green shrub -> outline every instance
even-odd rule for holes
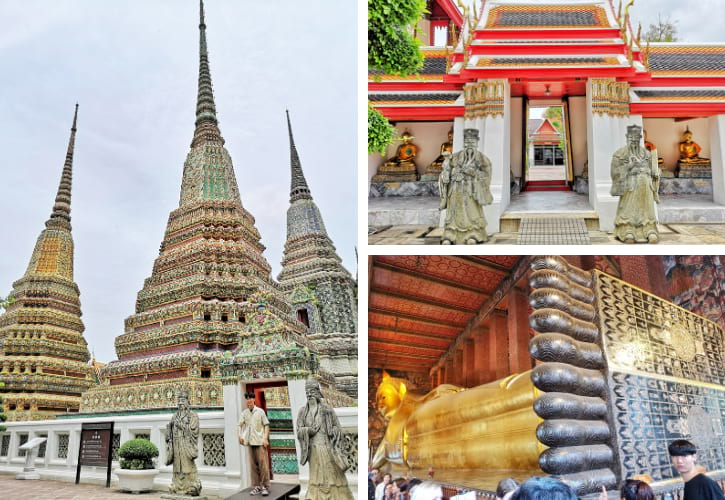
[[[120,465],[122,469],[130,469],[137,470],[154,468],[153,459],[159,456],[159,452],[156,446],[151,442],[144,438],[134,438],[124,443],[119,449]]]

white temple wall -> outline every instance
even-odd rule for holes
[[[102,417],[84,417],[39,421],[5,423],[7,431],[0,433],[0,444],[5,436],[9,436],[7,454],[3,455],[4,448],[0,446],[0,474],[16,474],[23,471],[25,457],[19,455],[20,435],[27,434],[29,439],[42,435],[47,437],[45,457],[35,459],[35,466],[42,480],[56,480],[74,482],[75,478],[82,423],[114,421],[114,434],[119,434],[121,444],[139,434],[147,434],[160,451],[156,467],[161,471],[154,481],[154,487],[159,490],[167,491],[172,479],[172,466],[164,466],[166,458],[166,426],[172,417],[173,412],[155,414]],[[225,385],[225,410],[197,412],[200,421],[199,456],[196,461],[203,494],[216,495],[226,497],[249,485],[251,479],[248,462],[242,458],[248,456],[238,442],[236,429],[243,403],[238,385]],[[357,408],[334,408],[344,431],[357,434]],[[101,484],[105,486],[107,468],[83,466],[81,472],[81,483]],[[223,434],[225,465],[211,466],[204,463],[220,463],[222,458],[217,448],[204,446],[204,436],[209,434]],[[357,498],[357,473],[348,472],[347,477],[353,495]],[[304,489],[309,478],[308,467],[300,467],[299,479]],[[61,436],[68,436],[66,458],[59,458]],[[111,473],[112,487],[118,484],[117,476]],[[304,381],[301,381],[302,406],[304,402]],[[119,467],[119,462],[113,461],[112,471]],[[290,393],[291,403],[294,396]]]
[[[523,177],[523,150],[525,146],[523,140],[523,128],[524,124],[523,109],[523,98],[514,96],[511,100],[511,124],[510,141],[511,145],[510,150],[510,167],[512,172],[515,177]]]
[[[487,223],[487,230],[489,234],[500,232],[500,217],[510,202],[511,114],[511,108],[510,85],[507,80],[502,80],[504,109],[503,115],[488,116],[474,120],[479,131],[479,136],[482,140],[478,148],[489,158],[492,164],[492,174],[490,190],[493,198],[493,203],[484,207],[484,213]]]
[[[693,134],[693,140],[703,148],[699,156],[709,158],[711,154],[711,147],[712,141],[710,131],[711,123],[708,118],[700,118],[677,122],[672,118],[644,118],[643,123],[648,135],[648,140],[657,147],[659,157],[663,158],[665,167],[671,170],[675,167],[679,159],[679,144],[682,140],[682,135],[688,126]]]
[[[585,96],[579,97],[569,97],[569,113],[571,142],[570,146],[572,154],[572,158],[574,175],[578,176],[582,174],[587,158],[587,101]]]
[[[709,132],[709,140],[711,147],[710,154],[712,168],[713,200],[717,204],[725,205],[725,115],[721,114],[708,118]],[[694,139],[698,142],[696,136]]]
[[[612,154],[620,147],[619,133],[621,119],[607,114],[597,114],[592,112],[592,92],[591,81],[587,81],[587,133],[589,176],[589,199],[592,206],[598,214],[600,229],[607,231],[613,230],[618,198],[611,196],[610,192],[612,184],[610,170]]]

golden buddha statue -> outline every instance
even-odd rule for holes
[[[453,151],[453,128],[448,133],[448,140],[440,145],[440,154],[426,169],[421,177],[421,181],[437,181],[442,170],[446,154],[451,155]]]
[[[417,471],[432,467],[443,476],[445,471],[463,469],[475,472],[487,469],[503,469],[525,471],[530,475],[539,472],[538,457],[546,447],[539,442],[536,435],[536,427],[543,420],[533,411],[533,403],[540,393],[533,385],[530,371],[483,385],[467,389],[447,384],[440,385],[426,394],[414,394],[407,391],[403,380],[385,375],[376,395],[377,408],[388,422],[386,433],[372,460],[372,467],[379,467],[388,463]]]
[[[711,164],[710,159],[699,157],[702,147],[692,140],[693,135],[688,126],[683,134],[683,139],[679,144],[679,148],[680,158],[678,162],[679,173],[679,177],[702,177],[707,178],[711,177]]]
[[[658,156],[657,160],[658,162],[658,166],[660,169],[660,177],[674,177],[674,172],[664,169],[664,159]],[[643,130],[644,136],[644,145],[646,150],[651,152],[654,151],[656,155],[657,148],[652,142],[648,141],[647,132],[646,130]]]
[[[398,147],[395,155],[384,162],[378,169],[376,175],[372,177],[372,182],[392,182],[417,181],[417,169],[414,160],[418,152],[418,146],[412,143],[413,136],[406,130],[401,137],[402,143]]]

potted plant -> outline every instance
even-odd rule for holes
[[[157,448],[149,439],[139,438],[134,438],[124,443],[119,449],[120,467],[115,472],[119,480],[119,487],[121,490],[136,493],[153,490],[153,484],[155,476],[160,472],[155,468],[154,459],[160,454]]]

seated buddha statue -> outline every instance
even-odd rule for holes
[[[398,147],[395,155],[384,162],[378,169],[376,175],[372,177],[372,182],[392,182],[417,181],[417,169],[414,160],[418,152],[418,146],[412,143],[413,136],[406,130],[401,137],[402,143]]]
[[[664,169],[664,159],[658,156],[658,165],[660,169],[660,173],[661,177],[674,177],[674,172]],[[647,136],[647,132],[648,131],[644,130],[644,144],[645,148],[649,151],[656,151],[657,147],[653,143],[648,140]]]
[[[442,169],[443,163],[445,159],[444,153],[452,154],[453,146],[453,128],[448,133],[448,140],[440,145],[440,154],[426,169],[421,177],[421,181],[437,181]]]
[[[688,126],[683,135],[683,139],[679,144],[679,148],[680,158],[678,162],[679,173],[679,177],[711,177],[711,164],[710,159],[700,157],[701,146],[692,140],[693,135]]]

